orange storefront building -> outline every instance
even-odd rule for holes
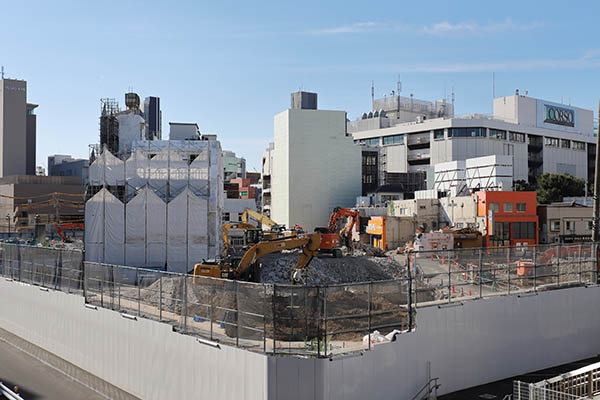
[[[506,246],[533,245],[538,243],[538,217],[536,213],[536,192],[488,191],[476,192],[477,200],[477,215],[485,227],[484,237],[485,245],[489,247]]]

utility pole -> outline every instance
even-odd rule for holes
[[[592,242],[598,242],[600,238],[599,235],[600,233],[598,223],[599,223],[600,211],[598,201],[600,177],[600,100],[599,102],[598,114],[599,120],[599,125],[597,134],[596,139],[596,153],[595,158],[594,181],[594,193],[593,200],[594,198],[593,209],[593,227]]]

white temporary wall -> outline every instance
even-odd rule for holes
[[[166,215],[167,207],[165,202],[161,199],[150,189],[146,189],[146,248],[146,265],[153,267],[164,267],[166,262]]]
[[[439,377],[439,395],[594,356],[600,352],[600,343],[597,339],[600,328],[600,319],[591,316],[597,314],[597,305],[600,300],[600,286],[563,289],[533,294],[502,296],[456,304],[417,308],[415,332],[398,335],[396,341],[375,346],[374,350],[326,360],[302,360],[289,357],[269,358],[269,398],[297,400],[411,399],[427,381],[427,363],[431,362],[431,377]]]

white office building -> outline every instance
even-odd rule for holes
[[[361,147],[354,145],[352,137],[346,134],[346,113],[342,111],[316,110],[316,94],[300,92],[292,95],[292,108],[276,115],[274,119],[274,135],[273,158],[271,181],[271,218],[278,223],[288,226],[299,225],[310,232],[316,227],[327,226],[330,213],[336,207],[353,207],[357,196],[361,195]]]
[[[512,156],[513,180],[529,180],[542,173],[566,173],[593,182],[595,147],[593,120],[593,111],[520,95],[517,90],[515,95],[496,98],[493,103],[493,116],[476,114],[459,117],[449,115],[436,118],[425,115],[410,122],[389,121],[388,113],[371,118],[382,120],[374,126],[390,126],[385,128],[360,129],[369,124],[360,123],[361,119],[348,124],[356,143],[380,146],[379,167],[381,171],[398,173],[424,171],[433,176],[433,168],[436,164],[492,155]],[[428,187],[432,188],[432,182],[428,182]]]

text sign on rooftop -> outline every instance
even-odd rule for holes
[[[552,105],[544,104],[545,111],[545,115],[544,122],[549,123],[566,126],[573,127],[575,126],[575,118],[573,110]]]

